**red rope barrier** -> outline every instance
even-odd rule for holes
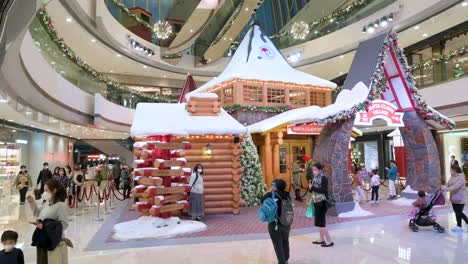
[[[113,194],[116,199],[120,201],[124,201],[125,200],[124,196],[123,198],[116,197],[118,196],[115,194],[115,189],[113,188],[111,189]],[[122,193],[121,195],[123,196]],[[120,192],[119,193],[120,195]]]

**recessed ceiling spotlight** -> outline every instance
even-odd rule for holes
[[[108,71],[111,73],[113,73],[113,70]]]
[[[13,128],[12,132],[16,132],[15,128],[14,130]]]
[[[461,3],[462,8],[463,7],[467,7],[468,6],[468,2],[466,1],[465,1]]]
[[[53,61],[50,63],[53,65],[57,64]]]
[[[343,75],[343,72],[339,72],[339,75]]]
[[[143,65],[143,68],[146,69],[148,67],[145,65]]]
[[[427,37],[428,35],[429,34],[425,33],[421,35],[424,37]]]
[[[415,30],[419,30],[420,28],[420,26],[418,25],[416,26],[414,26],[413,29]]]
[[[344,55],[340,55],[339,58],[342,59],[344,58]]]
[[[367,27],[367,32],[371,34],[375,32],[375,29],[372,25]]]
[[[15,121],[11,119],[9,119],[6,121],[13,122]]]
[[[382,27],[386,27],[388,24],[387,19],[385,16],[382,20],[381,18],[380,25]]]
[[[26,111],[25,114],[27,115],[31,115],[33,113],[30,111]]]
[[[96,41],[96,39],[91,39],[91,42],[95,43]]]
[[[245,11],[249,11],[249,10],[248,6],[246,9],[245,7]]]
[[[164,75],[163,74],[163,78],[166,78],[168,76]]]
[[[67,19],[66,17],[66,22],[72,23],[71,22],[73,21],[72,18],[68,17]]]
[[[193,29],[190,29],[190,33],[193,33]]]
[[[117,55],[115,56],[120,58],[121,56],[121,54],[115,54]]]

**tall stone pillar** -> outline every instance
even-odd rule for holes
[[[425,120],[418,115],[414,110],[409,112],[405,112],[403,120],[404,118],[405,127],[399,129],[400,130],[405,147],[407,162],[407,184],[413,189],[424,190],[429,189],[434,190],[440,187],[441,181],[441,171],[438,148],[428,125]]]
[[[338,122],[331,126],[330,128],[326,127],[323,128],[320,135],[314,152],[314,158],[313,160],[321,163],[325,166],[324,171],[329,180],[329,191],[331,198],[336,201],[336,209],[337,213],[346,212],[352,210],[354,206],[351,187],[351,180],[349,176],[348,163],[348,150],[350,138],[354,121],[354,119],[348,122]]]

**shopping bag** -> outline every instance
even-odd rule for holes
[[[307,208],[306,213],[306,217],[309,218],[313,218],[315,216],[314,205],[313,203],[310,203]]]

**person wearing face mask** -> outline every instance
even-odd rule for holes
[[[26,197],[27,192],[30,186],[31,188],[32,186],[32,180],[26,169],[26,166],[22,165],[21,170],[17,176],[15,180],[14,186],[15,186],[18,191],[19,189],[20,197],[20,205],[24,205]]]
[[[24,255],[21,249],[19,249],[15,247],[17,243],[18,237],[18,233],[14,231],[9,230],[5,230],[7,231],[4,231],[1,237],[1,242],[3,246],[3,250],[1,251],[0,252],[0,263],[3,264],[24,264]]]
[[[43,165],[43,169],[39,174],[37,181],[37,185],[41,195],[44,191],[44,187],[47,182],[53,177],[52,172],[49,170],[48,165],[50,165],[46,162],[44,162]]]
[[[203,195],[204,191],[203,184],[203,168],[201,164],[197,164],[194,168],[190,180],[189,184],[191,187],[190,191],[189,204],[189,214],[192,218],[194,220],[200,221],[204,214],[204,204]]]
[[[28,196],[27,198],[31,208],[37,220],[30,223],[36,226],[36,229],[33,235],[32,241],[33,241],[32,245],[36,247],[37,255],[37,264],[64,264],[68,263],[67,240],[64,236],[64,231],[69,227],[68,219],[67,206],[65,202],[67,196],[66,191],[60,182],[52,179],[46,183],[47,188],[45,189],[50,195],[49,201],[44,202],[41,207],[37,205],[32,196]]]
[[[67,176],[65,168],[58,168],[57,176],[56,174],[55,176],[54,174],[53,179],[56,180],[61,183],[61,184],[67,191],[71,184],[71,181],[69,177]]]

